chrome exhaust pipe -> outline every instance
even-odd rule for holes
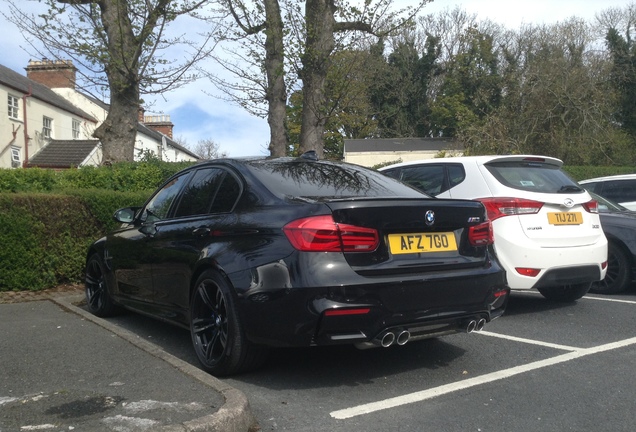
[[[477,322],[474,320],[470,320],[466,325],[465,329],[466,333],[470,333],[474,331],[477,325]]]
[[[395,334],[391,332],[387,332],[379,339],[380,341],[380,345],[385,348],[391,346],[395,341]]]
[[[475,330],[477,331],[481,331],[484,327],[486,323],[486,320],[483,318],[481,318],[477,323]]]
[[[401,346],[405,345],[409,340],[410,338],[410,332],[406,330],[402,330],[397,336],[396,343]]]

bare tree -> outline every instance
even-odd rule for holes
[[[16,2],[9,0],[11,20],[22,32],[42,42],[52,58],[70,58],[80,65],[93,85],[105,85],[110,95],[110,106],[107,118],[93,133],[102,142],[103,162],[130,161],[134,160],[134,143],[139,110],[142,94],[162,93],[191,81],[195,76],[187,73],[195,63],[210,53],[208,37],[198,44],[194,44],[183,37],[171,38],[166,37],[166,28],[176,19],[184,15],[195,16],[198,9],[207,4],[209,0],[44,0],[48,13],[37,16],[24,12]],[[189,48],[181,51],[184,55],[181,62],[165,60],[159,53],[176,45],[184,45]]]
[[[193,152],[198,156],[203,159],[214,159],[227,157],[227,153],[220,150],[220,145],[215,142],[211,139],[204,139],[198,141],[197,145],[193,148]]]

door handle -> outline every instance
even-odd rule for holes
[[[193,230],[192,234],[195,236],[200,237],[204,237],[210,234],[211,231],[210,228],[206,227],[201,227]]]

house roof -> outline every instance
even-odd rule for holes
[[[174,141],[167,136],[151,128],[140,122],[139,122],[137,126],[137,131],[146,135],[160,142],[165,136],[166,143],[170,146],[175,148],[182,152],[187,154],[197,159],[201,158],[190,150]]]
[[[31,158],[28,162],[28,167],[57,168],[67,168],[80,166],[95,148],[99,142],[98,140],[55,140],[53,139]]]
[[[46,86],[30,79],[0,64],[0,83],[14,90],[23,94],[29,94],[30,91],[32,97],[68,112],[83,119],[96,123],[97,119],[74,105],[58,94]]]
[[[398,151],[402,152],[415,151],[439,151],[453,149],[461,150],[462,145],[457,141],[450,138],[392,138],[388,139],[344,139],[344,153],[372,152],[394,152]]]

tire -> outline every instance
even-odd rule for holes
[[[606,275],[604,279],[598,282],[594,282],[589,292],[600,294],[613,294],[625,291],[631,283],[631,262],[626,252],[617,244],[610,242],[608,246],[608,266]]]
[[[85,292],[88,310],[93,314],[100,317],[109,317],[118,314],[121,310],[112,299],[106,276],[104,264],[98,254],[94,254],[87,260],[85,282]]]
[[[538,291],[548,300],[560,302],[572,302],[577,300],[587,294],[591,287],[591,283],[582,283],[578,284],[571,284],[559,286],[538,288]]]
[[[216,376],[225,376],[256,369],[265,361],[267,352],[265,348],[251,343],[247,340],[239,318],[234,300],[229,285],[219,273],[212,271],[206,271],[198,279],[191,297],[190,306],[190,328],[193,346],[198,359],[205,371]]]

